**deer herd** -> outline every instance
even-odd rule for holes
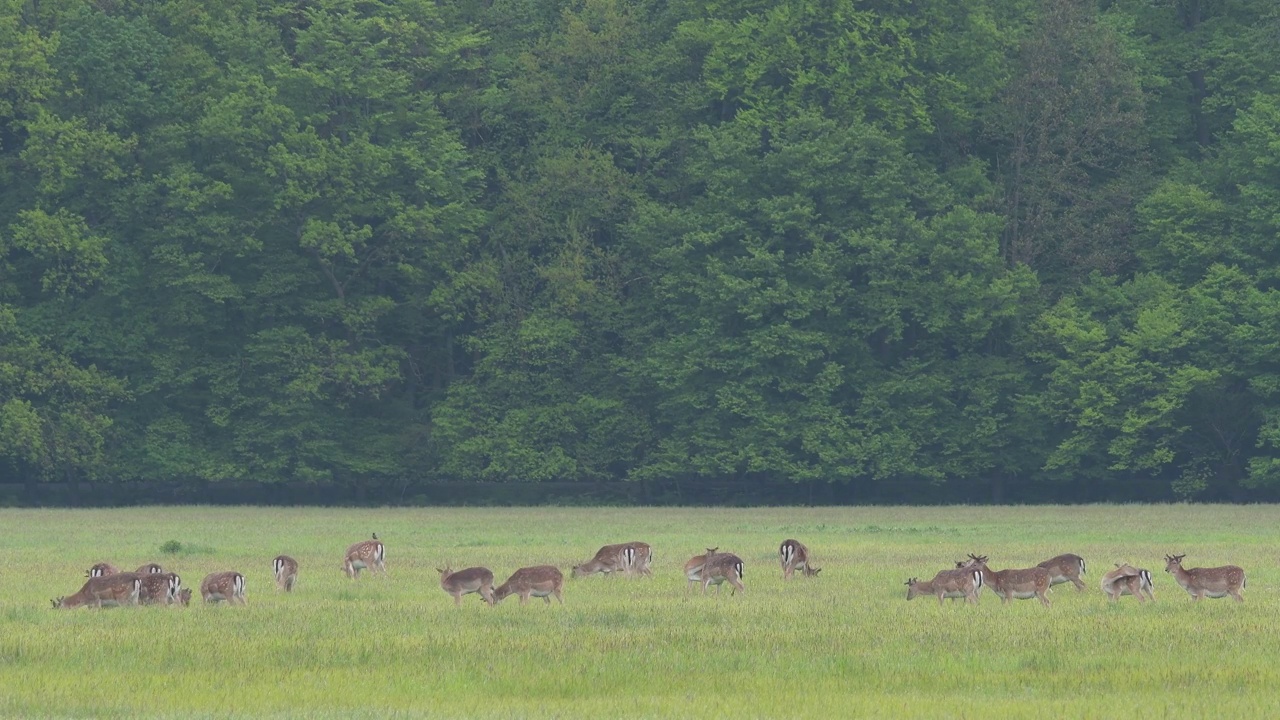
[[[907,582],[907,601],[919,596],[936,596],[941,604],[944,598],[962,599],[969,603],[976,603],[982,587],[989,587],[1005,604],[1015,599],[1038,599],[1044,606],[1049,606],[1048,591],[1054,585],[1070,582],[1081,592],[1086,588],[1080,577],[1086,573],[1086,562],[1081,556],[1068,553],[1051,558],[1031,568],[993,571],[987,566],[988,557],[969,554],[967,561],[956,561],[955,567],[938,572],[930,582],[911,577]],[[1229,595],[1239,602],[1243,602],[1241,591],[1246,585],[1245,574],[1242,568],[1232,565],[1210,568],[1185,569],[1182,565],[1183,555],[1166,555],[1166,571],[1197,601],[1204,597],[1220,598]],[[1099,585],[1112,603],[1124,595],[1132,595],[1142,603],[1154,599],[1152,578],[1148,570],[1118,563],[1115,569],[1104,574]]]
[[[947,597],[977,604],[981,590],[988,586],[1005,604],[1016,599],[1037,599],[1045,606],[1051,605],[1047,595],[1052,586],[1069,582],[1079,591],[1085,590],[1086,562],[1081,556],[1068,553],[1051,558],[1031,568],[990,570],[987,556],[971,554],[926,582],[913,577],[907,581],[907,601],[920,596],[936,596],[940,604]],[[129,573],[105,562],[93,565],[86,573],[87,580],[76,594],[52,600],[53,608],[100,607],[151,604],[189,606],[193,591],[183,586],[179,575],[150,562]],[[555,566],[539,565],[517,569],[503,584],[494,587],[494,573],[486,567],[471,567],[454,571],[448,564],[439,571],[441,588],[460,606],[463,596],[475,593],[491,606],[514,594],[522,605],[531,597],[540,597],[550,605],[552,595],[563,605],[564,574]],[[1196,600],[1229,596],[1242,603],[1241,590],[1246,586],[1244,570],[1236,566],[1185,569],[1181,564],[1185,555],[1166,555],[1166,571]],[[578,579],[595,575],[652,576],[653,549],[648,543],[635,541],[602,546],[590,560],[571,567],[571,577]],[[738,555],[713,548],[691,558],[683,565],[688,591],[701,584],[703,596],[713,584],[718,596],[724,583],[731,585],[731,595],[744,592],[744,561]],[[1133,595],[1141,603],[1155,599],[1150,571],[1119,563],[1101,578],[1101,589],[1113,603],[1124,595]],[[341,568],[347,577],[358,580],[361,569],[385,575],[385,547],[375,532],[371,539],[353,544],[345,551]],[[205,603],[247,604],[244,575],[233,570],[208,574],[200,584],[200,595]],[[798,540],[786,539],[777,549],[783,580],[790,580],[798,570],[806,577],[817,577],[822,569],[813,566],[808,548]],[[271,562],[278,591],[293,592],[298,576],[297,560],[282,553]]]

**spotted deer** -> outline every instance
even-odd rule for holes
[[[1136,597],[1141,604],[1149,600],[1154,601],[1153,584],[1150,573],[1147,569],[1135,568],[1127,564],[1116,564],[1116,569],[1108,572],[1103,576],[1100,585],[1102,590],[1112,602],[1118,601],[1122,595],[1131,595]]]
[[[1166,555],[1166,571],[1172,574],[1177,582],[1192,596],[1193,600],[1198,601],[1204,597],[1219,598],[1229,595],[1239,602],[1244,602],[1241,591],[1246,585],[1245,571],[1238,566],[1230,565],[1211,568],[1184,569],[1182,563],[1184,555]]]
[[[970,559],[963,569],[977,569],[982,572],[983,586],[991,588],[994,593],[1002,599],[1002,604],[1018,599],[1038,598],[1044,607],[1052,605],[1046,596],[1050,585],[1050,570],[1040,566],[1024,569],[1007,569],[996,572],[990,570],[986,562],[988,557],[969,554]]]
[[[723,582],[728,581],[732,587],[731,596],[738,591],[746,592],[742,581],[744,568],[744,564],[741,558],[731,553],[717,553],[708,557],[701,571],[703,594],[705,595],[708,586],[712,584],[717,585],[717,596],[721,591]]]
[[[968,569],[946,570],[938,572],[931,581],[921,581],[916,578],[910,578],[906,583],[908,588],[907,597],[908,601],[920,596],[936,596],[942,605],[944,598],[963,598],[966,603],[976,604],[978,600],[978,592],[983,585],[983,576],[981,571],[975,568]]]
[[[651,546],[647,543],[639,541],[625,543],[620,553],[621,569],[625,575],[630,576],[637,574],[644,576],[652,576],[651,565],[653,555]]]
[[[714,556],[718,552],[718,548],[707,548],[706,554],[694,556],[685,563],[684,570],[687,581],[686,594],[691,590],[693,586],[702,582],[702,571],[708,559]]]
[[[141,576],[135,573],[113,573],[115,574],[90,577],[78,592],[70,596],[65,596],[51,601],[55,609],[70,609],[83,606],[97,608],[138,604],[141,582]]]
[[[1074,554],[1068,553],[1059,555],[1038,564],[1038,566],[1049,570],[1051,586],[1069,582],[1073,583],[1078,591],[1083,591],[1086,587],[1080,577],[1086,573],[1086,564],[1083,558]]]
[[[623,552],[629,543],[603,545],[591,560],[572,567],[571,572],[571,578],[586,577],[597,574],[610,575],[615,572],[621,571],[624,561]]]
[[[115,566],[106,562],[101,562],[93,565],[85,572],[85,577],[99,577],[117,574],[121,571]]]
[[[289,556],[285,555],[278,555],[273,561],[273,572],[276,582],[277,590],[283,590],[286,592],[292,592],[297,580],[298,564],[296,560]]]
[[[454,597],[456,606],[460,606],[462,596],[467,594],[476,593],[480,594],[483,601],[491,606],[495,604],[493,584],[494,577],[492,572],[488,569],[483,567],[472,567],[457,571],[452,570],[447,563],[444,569],[436,568],[440,575],[440,586],[445,592]]]
[[[148,563],[139,567],[135,572],[140,575],[153,574],[159,574],[166,573],[162,566],[156,563]]]
[[[550,604],[550,596],[554,596],[563,605],[562,591],[564,580],[563,574],[556,567],[544,565],[521,568],[516,571],[501,585],[493,591],[494,604],[513,594],[519,596],[521,605],[525,604],[530,597],[542,597],[546,603]]]
[[[381,572],[385,575],[386,571],[384,563],[385,557],[385,548],[374,532],[371,540],[364,541],[351,545],[347,550],[344,557],[343,568],[344,573],[350,578],[358,579],[360,569],[369,569],[371,573]]]
[[[231,605],[237,604],[247,605],[245,593],[245,581],[243,575],[234,571],[211,573],[202,580],[200,591],[204,602],[213,603],[224,601]]]
[[[173,573],[149,573],[140,575],[141,583],[139,594],[139,604],[159,604],[170,605],[178,602],[178,595],[182,589],[180,576]]]
[[[792,578],[796,570],[801,570],[804,576],[815,577],[821,572],[821,568],[811,567],[808,548],[802,543],[793,539],[787,539],[779,546],[779,551],[784,580]]]

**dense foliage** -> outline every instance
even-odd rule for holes
[[[474,481],[891,482],[987,481],[995,495],[1014,483],[1057,483],[1061,495],[1153,476],[1179,497],[1228,498],[1280,479],[1280,4],[1233,0],[769,0],[97,0],[0,0],[0,473],[46,480]]]

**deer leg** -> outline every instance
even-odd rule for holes
[[[1083,592],[1085,589],[1085,584],[1078,578],[1072,578],[1071,580],[1076,587],[1077,591]]]

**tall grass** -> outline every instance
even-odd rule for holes
[[[1089,506],[1006,508],[534,509],[381,509],[154,508],[110,510],[0,510],[0,716],[43,717],[388,717],[1100,717],[1275,716],[1280,682],[1280,601],[1276,587],[1280,510],[1275,506]],[[653,579],[566,579],[565,606],[509,599],[494,609],[469,595],[460,609],[439,587],[435,567],[486,565],[501,581],[519,566],[548,563],[564,569],[588,559],[601,544],[643,539],[655,547]],[[76,592],[89,565],[105,559],[127,570],[152,560],[176,571],[194,588],[208,572],[238,569],[247,579],[249,606],[54,611],[48,599]],[[1028,566],[1061,552],[1077,552],[1090,562],[1085,594],[1061,584],[1051,594],[1051,609],[1030,600],[1003,606],[987,591],[977,607],[925,598],[905,602],[905,578],[929,576],[970,552],[989,554],[993,568]],[[1162,570],[1164,553],[1185,553],[1188,567],[1239,564],[1249,573],[1244,605],[1225,599],[1194,603]],[[690,556],[716,545],[745,559],[746,596],[687,594],[680,567]],[[1121,560],[1153,570],[1158,602],[1141,607],[1132,597],[1110,605],[1096,586],[1101,574]],[[339,569],[343,549],[376,531],[386,544],[389,576],[347,580]],[[823,575],[782,582],[776,546],[789,536],[807,543]],[[292,595],[274,591],[270,560],[282,552],[299,559],[299,583]]]

